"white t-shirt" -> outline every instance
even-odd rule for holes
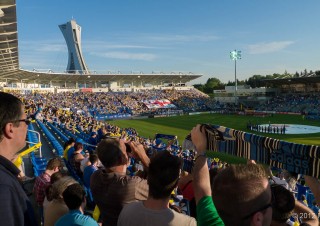
[[[179,213],[171,209],[157,210],[153,210],[145,207],[142,201],[134,202],[126,205],[122,210],[119,217],[117,226],[128,226],[126,225],[135,226],[150,226],[148,225],[157,226],[164,226],[162,225],[171,226],[196,226],[197,224],[195,219],[191,217],[184,214]]]

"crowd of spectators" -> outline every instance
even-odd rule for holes
[[[86,117],[96,117],[110,115],[128,114],[132,116],[150,114],[160,114],[172,110],[181,110],[185,112],[196,111],[206,111],[215,109],[218,105],[213,99],[194,89],[186,91],[174,90],[149,90],[134,92],[105,92],[93,93],[71,92],[66,92],[54,94],[50,93],[41,94],[37,93],[21,95],[22,94],[15,94],[19,97],[23,99],[27,110],[31,112],[36,112],[40,103],[42,104],[43,110],[53,114],[60,109],[67,109],[72,112],[80,114]],[[172,104],[168,107],[164,106],[149,107],[144,103],[147,101],[152,101],[167,100]]]
[[[312,93],[314,94],[289,94],[276,96],[272,98],[264,104],[262,104],[256,107],[256,110],[263,111],[287,112],[301,113],[305,115],[320,115],[320,94],[316,93]]]
[[[44,216],[43,225],[66,225],[70,224],[87,225],[97,225],[96,221],[84,214],[88,205],[86,196],[92,194],[94,204],[98,206],[100,213],[100,219],[96,219],[101,225],[151,225],[187,225],[258,225],[263,226],[292,224],[296,221],[306,225],[318,225],[318,206],[303,202],[303,197],[308,195],[303,179],[292,176],[278,178],[270,176],[263,166],[250,161],[247,165],[230,165],[206,157],[207,139],[199,124],[191,130],[191,137],[196,151],[173,147],[171,140],[161,150],[158,140],[140,137],[134,128],[120,128],[94,119],[91,110],[97,107],[92,101],[113,101],[109,111],[119,111],[119,106],[123,107],[123,103],[113,95],[109,97],[105,96],[100,100],[95,100],[97,94],[75,94],[71,93],[55,96],[51,94],[39,95],[21,96],[22,102],[8,95],[0,93],[0,109],[2,129],[0,135],[0,199],[2,203],[0,210],[0,219],[8,225],[36,225],[28,199],[14,177],[19,173],[11,162],[16,154],[25,144],[27,117],[24,111],[24,102],[28,114],[47,122],[52,122],[79,136],[83,133],[87,135],[87,139],[70,140],[65,146],[64,160],[76,174],[76,179],[61,173],[61,161],[55,158],[49,161],[46,171],[36,179],[35,191],[40,212]],[[304,176],[307,185],[311,188],[315,198],[315,204],[320,204],[320,185],[317,179]],[[209,103],[201,100],[188,105],[186,109],[191,109],[196,106],[204,110],[203,106]],[[184,159],[192,163],[192,171],[181,173]],[[179,203],[181,197],[186,199],[189,207],[184,215]],[[12,203],[21,200],[24,204],[10,213]],[[85,148],[86,142],[96,147],[86,153],[89,146]],[[278,189],[275,185],[283,185],[288,193]],[[297,186],[297,200],[292,193]],[[16,102],[10,109],[6,109],[9,103]],[[3,114],[8,111],[21,112],[14,114]],[[291,183],[292,177],[297,183]],[[8,216],[13,218],[8,222]]]

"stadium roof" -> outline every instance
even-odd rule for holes
[[[313,76],[307,77],[309,76],[305,76],[303,77],[290,78],[274,79],[266,79],[263,81],[267,83],[266,84],[280,85],[297,84],[309,84],[320,83],[320,76]]]
[[[36,80],[36,83],[50,82],[62,82],[60,83],[69,82],[78,82],[82,83],[87,82],[96,82],[103,83],[104,81],[108,82],[112,81],[131,84],[133,82],[152,83],[156,82],[160,84],[161,82],[164,83],[185,83],[197,78],[201,77],[201,75],[195,75],[191,73],[187,74],[180,73],[178,74],[166,74],[162,73],[152,74],[94,74],[74,74],[58,73],[50,72],[46,73],[34,71],[19,70],[14,77],[19,83],[21,79],[25,83],[34,83]]]
[[[19,70],[18,49],[17,25],[16,9],[16,5],[15,0],[1,0],[0,3],[0,77],[11,76],[15,74]]]
[[[69,82],[99,82],[103,83],[104,81],[108,82],[112,81],[116,82],[129,83],[141,81],[141,83],[172,83],[185,83],[200,77],[203,75],[197,75],[190,73],[172,73],[168,74],[164,73],[138,74],[123,74],[119,73],[107,74],[95,74],[97,73],[85,74],[55,73],[51,71],[45,72],[40,72],[36,70],[30,71],[20,69],[19,65],[18,50],[17,20],[16,11],[16,0],[1,0],[0,3],[0,81],[12,82],[35,83],[62,82],[60,83]]]

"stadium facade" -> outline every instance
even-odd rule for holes
[[[88,74],[89,72],[82,53],[81,42],[81,27],[77,24],[75,20],[72,20],[64,24],[59,25],[59,27],[65,39],[68,49],[68,63],[66,71],[68,73],[73,73]]]

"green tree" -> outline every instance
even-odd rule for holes
[[[221,87],[221,82],[218,78],[212,77],[214,78],[209,78],[206,83],[204,89],[205,93],[212,93],[214,89],[217,89]]]
[[[193,87],[201,91],[202,92],[204,92],[204,85],[202,84],[196,84],[192,85],[195,86]]]

